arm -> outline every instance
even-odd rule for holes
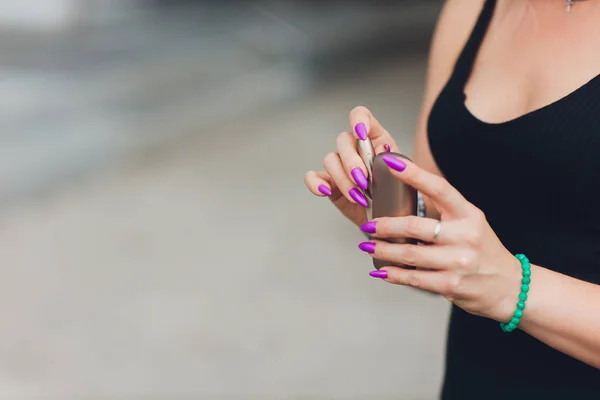
[[[442,175],[431,153],[427,136],[427,122],[433,104],[451,75],[454,65],[472,30],[483,5],[483,0],[446,0],[435,29],[430,49],[424,94],[418,121],[413,153],[414,162],[427,171],[442,176]],[[439,214],[429,199],[425,195],[424,197],[429,217],[438,218]]]
[[[586,282],[537,266],[532,265],[533,282],[520,328],[555,349],[596,367],[600,368],[600,286]],[[434,102],[450,76],[455,63],[474,25],[483,4],[483,1],[457,0],[447,0],[442,11],[435,30],[430,51],[425,90],[418,124],[413,153],[415,163],[425,170],[439,176],[442,175],[434,160],[430,150],[427,135],[427,120]],[[424,195],[429,215],[433,218],[439,218],[439,213],[430,202],[428,197]],[[514,296],[509,299],[508,313],[513,312]]]
[[[524,331],[550,346],[560,351],[595,367],[600,368],[600,286],[573,278],[532,264],[532,284],[523,318],[519,326]]]

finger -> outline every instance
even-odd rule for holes
[[[368,172],[366,167],[357,150],[356,139],[350,132],[342,132],[337,138],[336,143],[339,156],[346,172],[347,176],[351,176],[353,180],[361,189],[366,190],[368,189],[368,179],[367,181]]]
[[[465,216],[472,212],[473,206],[445,179],[435,174],[429,172],[421,168],[409,160],[392,155],[385,155],[381,158],[389,166],[392,173],[395,177],[429,197],[433,201],[442,209],[457,216]]]
[[[362,225],[360,229],[376,238],[410,238],[419,240],[425,242],[435,242],[437,244],[447,244],[455,242],[451,239],[457,239],[457,235],[451,233],[454,229],[454,223],[450,222],[444,222],[443,227],[435,238],[436,225],[441,222],[435,219],[413,216],[407,216],[405,217],[386,217],[376,218]]]
[[[444,295],[450,295],[456,286],[456,275],[443,271],[418,270],[401,268],[397,267],[387,266],[372,272],[370,276],[379,277],[390,283],[400,285],[408,286]]]
[[[341,160],[337,153],[329,153],[324,160],[324,166],[326,171],[338,187],[342,194],[350,201],[364,207],[368,207],[368,201],[364,195],[354,185],[346,173]]]
[[[317,171],[309,171],[305,174],[304,179],[305,183],[310,192],[316,195],[321,197],[326,196],[332,196],[332,186],[330,182],[324,178],[322,174],[328,175],[324,173],[320,173]]]
[[[395,144],[389,145],[391,144],[386,143],[374,146],[375,154],[378,154],[388,152],[399,152],[399,150]]]
[[[368,242],[363,242],[359,244],[359,249],[369,254],[374,258],[381,261],[408,266],[420,267],[430,269],[448,269],[450,261],[454,259],[454,252],[451,247],[443,246],[427,246],[412,244],[404,244],[390,243],[379,240],[373,240]]]
[[[368,136],[373,143],[374,146],[388,144],[391,146],[394,142],[390,134],[384,129],[373,115],[370,110],[363,106],[359,106],[352,109],[349,116],[350,120],[350,125],[358,139],[365,140]]]

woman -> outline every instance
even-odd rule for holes
[[[309,171],[304,181],[315,195],[330,197],[336,208],[374,238],[359,247],[380,260],[421,267],[417,270],[388,267],[370,274],[392,284],[411,286],[440,294],[453,303],[448,339],[443,399],[546,399],[550,398],[599,399],[600,395],[600,177],[600,163],[600,1],[530,0],[469,1],[447,0],[438,22],[431,48],[427,81],[412,163],[389,156],[385,159],[395,177],[418,189],[424,196],[428,217],[381,218],[367,222],[363,207],[368,203],[359,189],[367,188],[366,169],[356,151],[356,139],[371,138],[377,152],[399,150],[389,134],[365,107],[354,108],[349,117],[353,133],[341,133],[337,139],[337,150],[324,158],[325,171]],[[411,237],[434,243],[428,246],[389,244],[378,238]]]

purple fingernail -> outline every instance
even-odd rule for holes
[[[372,277],[377,278],[386,279],[388,278],[388,274],[387,271],[383,270],[374,270],[376,271],[372,271],[368,274]]]
[[[351,174],[355,181],[361,189],[366,190],[368,187],[368,182],[366,177],[364,173],[360,168],[356,167],[356,168],[352,169]]]
[[[355,125],[355,131],[358,137],[362,140],[366,140],[367,138],[367,131],[366,127],[364,123],[359,123]]]
[[[350,197],[357,203],[365,208],[368,207],[368,202],[364,195],[356,188],[352,188],[349,192]]]
[[[386,152],[391,152],[391,149],[389,145],[388,144],[384,144],[384,148]]]
[[[383,161],[391,168],[395,170],[400,172],[405,170],[406,166],[405,162],[394,156],[390,155],[385,155],[383,156],[382,157]]]
[[[365,223],[359,228],[364,232],[367,233],[376,233],[376,221],[370,221]]]
[[[318,191],[327,196],[330,196],[332,193],[330,189],[326,186],[322,184],[318,186]]]
[[[359,249],[370,254],[372,254],[375,252],[375,248],[376,244],[373,242],[363,242],[358,245]]]

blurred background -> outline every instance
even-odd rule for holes
[[[442,299],[370,279],[371,260],[356,248],[363,236],[324,200],[310,195],[302,183],[305,170],[320,168],[323,155],[334,149],[335,135],[348,128],[348,113],[355,105],[367,105],[393,134],[405,153],[410,153],[423,86],[427,49],[441,0],[404,1],[278,0],[269,1],[117,0],[0,0],[0,317],[0,399],[436,399],[442,374],[448,306]]]

